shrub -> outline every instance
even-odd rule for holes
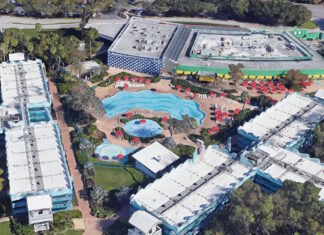
[[[188,145],[178,144],[173,150],[174,153],[180,157],[192,158],[191,157],[193,156],[195,149],[195,147]]]

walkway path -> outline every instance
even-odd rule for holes
[[[70,130],[64,120],[63,108],[60,102],[57,90],[55,84],[51,81],[49,81],[49,85],[50,91],[53,96],[53,106],[56,112],[57,118],[58,116],[57,123],[59,124],[63,146],[65,151],[70,172],[74,180],[74,187],[77,200],[79,205],[75,208],[80,210],[82,214],[85,227],[84,235],[91,235],[102,234],[103,230],[109,226],[114,223],[117,218],[109,219],[100,219],[95,217],[90,214],[91,211],[89,203],[87,199],[87,194],[82,181],[81,175],[77,167],[77,165],[72,148],[72,144],[70,140]]]

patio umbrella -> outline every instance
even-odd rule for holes
[[[256,86],[257,85],[255,81],[252,81],[251,84],[252,86]]]
[[[146,78],[145,81],[146,84],[150,84],[151,80],[148,78]]]
[[[193,97],[196,98],[198,97],[198,93],[193,93]]]
[[[168,119],[167,117],[162,117],[162,121],[163,123],[167,123]]]
[[[182,86],[180,85],[178,85],[176,86],[177,90],[181,90],[182,88]]]
[[[218,109],[217,111],[216,109],[216,114],[218,115],[222,115],[222,110]]]
[[[226,94],[225,93],[221,93],[220,96],[221,97],[226,97]]]
[[[228,112],[224,112],[223,115],[224,118],[228,118],[229,117],[229,113]]]
[[[132,83],[133,82],[137,81],[137,78],[133,76],[131,79]]]
[[[212,126],[212,130],[216,133],[220,132],[219,131],[219,127],[218,126],[214,126],[213,128]]]
[[[127,83],[124,83],[123,88],[126,89],[129,87]]]
[[[277,92],[277,88],[275,87],[273,87],[272,90],[272,92]]]
[[[138,80],[141,84],[144,80],[144,78],[143,77],[139,77]]]
[[[247,87],[249,83],[247,82],[249,81],[243,81],[242,85],[246,87],[246,85]]]
[[[289,93],[293,93],[295,91],[291,88],[289,89],[288,90]]]
[[[212,130],[210,129],[208,129],[208,134],[211,135],[212,135]]]
[[[238,108],[237,107],[234,111],[234,115],[235,115],[239,114],[241,110]]]
[[[146,121],[145,119],[141,119],[140,122],[141,123],[143,124],[147,122]]]
[[[119,159],[123,159],[124,157],[124,155],[120,154],[118,154],[117,157]]]
[[[212,91],[208,94],[212,97],[215,95],[215,92]]]
[[[286,88],[282,86],[281,88],[280,86],[280,90],[283,92],[287,91],[286,90]]]
[[[123,132],[120,130],[115,130],[115,133],[117,137],[123,137]]]
[[[128,81],[129,78],[126,74],[124,77],[124,81]]]
[[[185,90],[186,93],[189,93],[191,90],[188,86]]]
[[[216,116],[216,120],[218,121],[222,121],[223,119],[221,115],[217,115],[219,116]]]
[[[270,86],[274,85],[273,81],[269,81],[268,83]]]
[[[260,83],[261,86],[264,86],[265,84],[262,80]]]
[[[138,137],[134,137],[132,140],[133,145],[134,144],[137,144],[139,142],[139,138]]]
[[[133,115],[133,113],[131,112],[127,112],[126,115],[127,118],[131,118]]]
[[[121,79],[118,75],[115,79],[115,81],[120,81]]]

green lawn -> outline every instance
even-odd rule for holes
[[[309,20],[310,21],[307,21],[303,24],[300,26],[298,27],[301,28],[310,29],[314,29],[318,28],[317,24],[313,21]]]
[[[10,222],[8,221],[6,222],[4,222],[0,223],[0,234],[3,235],[9,235],[13,234],[11,232],[10,226]]]
[[[144,175],[139,171],[134,168],[129,167],[125,168],[110,168],[102,166],[95,166],[95,170],[96,174],[95,180],[97,184],[109,192],[110,191],[114,189],[118,189],[123,186],[130,186],[135,183],[141,183],[144,178]],[[121,165],[119,164],[113,164],[116,165]]]

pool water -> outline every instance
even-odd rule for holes
[[[107,146],[102,147],[101,152],[101,157],[106,157],[110,159],[117,157],[118,154],[126,155],[126,153],[125,149],[117,145],[109,144],[105,145]]]
[[[48,112],[47,114],[46,110],[42,109],[28,109],[29,112],[30,122],[34,122],[49,121]]]
[[[175,94],[165,93],[158,93],[148,90],[136,92],[123,91],[118,93],[111,97],[104,99],[102,102],[106,111],[106,115],[111,118],[137,108],[144,109],[152,111],[160,111],[169,113],[171,117],[181,120],[183,115],[187,115],[196,119],[198,124],[202,124],[205,114],[199,107],[198,103],[194,101],[190,100],[183,99]]]
[[[145,119],[145,123],[141,123],[139,118],[126,123],[124,127],[124,131],[128,133],[129,135],[138,137],[143,138],[148,138],[153,137],[162,133],[162,129],[158,123],[154,121],[147,119]]]

